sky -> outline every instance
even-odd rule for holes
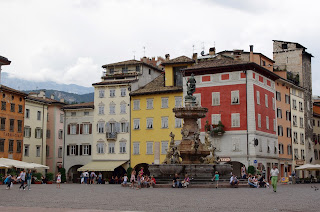
[[[297,42],[306,47],[308,52],[312,54],[313,95],[320,95],[320,24],[319,1],[303,0],[266,0],[262,1],[250,0],[124,0],[0,0],[0,55],[6,57],[12,62],[10,66],[2,66],[3,72],[7,72],[12,76],[35,81],[45,81],[50,80],[58,83],[75,84],[90,87],[93,83],[101,81],[102,65],[142,57],[163,56],[169,52],[171,58],[183,55],[191,57],[193,52],[208,52],[209,48],[215,46],[217,51],[237,49],[249,50],[249,45],[254,45],[254,51],[262,53],[272,59],[272,40],[280,40]]]

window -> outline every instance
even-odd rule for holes
[[[110,104],[110,112],[109,110],[110,114],[115,114],[115,105],[114,104]]]
[[[292,155],[292,149],[291,145],[287,145],[287,153],[288,155]]]
[[[269,140],[267,140],[267,153],[270,153],[271,149]]]
[[[9,140],[9,144],[8,151],[9,153],[13,153],[13,150],[14,140]]]
[[[291,128],[287,128],[287,137],[290,138],[291,136]]]
[[[219,123],[220,120],[221,122],[221,114],[212,114],[212,120],[211,121],[213,125],[218,125]]]
[[[103,89],[99,90],[99,98],[104,98],[105,96],[105,90],[101,90]]]
[[[275,133],[276,131],[276,121],[277,120],[273,119],[273,127]]]
[[[133,142],[133,154],[135,155],[139,155],[140,153],[140,143],[138,142]]]
[[[161,117],[161,128],[168,128],[168,117]]]
[[[134,105],[133,110],[140,110],[140,100],[134,100],[133,103],[134,101]]]
[[[126,88],[121,88],[121,97],[125,97],[126,95]]]
[[[31,128],[29,127],[25,127],[24,130],[24,137],[31,137]]]
[[[240,103],[239,100],[239,90],[235,90],[237,91],[231,91],[231,104],[239,104]]]
[[[269,95],[265,94],[265,105],[268,109],[268,96]]]
[[[71,112],[71,116],[74,116],[72,117],[76,116],[76,112]]]
[[[111,154],[115,153],[115,143],[114,142],[110,142],[108,146],[109,146],[109,154]]]
[[[104,114],[104,106],[99,106],[99,114]]]
[[[297,124],[297,116],[293,115],[293,126],[295,126],[296,128]]]
[[[261,114],[258,114],[258,127],[261,128]]]
[[[182,107],[182,97],[175,97],[175,107]]]
[[[147,118],[147,129],[153,129],[153,118]]]
[[[24,156],[27,156],[28,158],[29,154],[29,145],[24,145]]]
[[[76,155],[76,151],[77,147],[76,145],[70,145],[70,155]]]
[[[115,97],[115,89],[110,89],[110,97]]]
[[[41,120],[41,111],[37,111],[37,120]]]
[[[314,156],[315,160],[318,160],[319,158],[318,152],[315,148],[314,152]]]
[[[21,153],[22,146],[22,142],[23,141],[19,140],[17,142],[17,148],[16,152],[19,153]]]
[[[58,139],[62,139],[63,137],[63,130],[61,128],[58,132]]]
[[[36,157],[40,157],[40,146],[36,146]]]
[[[276,99],[277,101],[281,101],[281,93],[277,91],[276,92]]]
[[[104,133],[105,129],[104,131],[105,127],[105,123],[103,122],[98,122],[98,133]]]
[[[35,131],[35,138],[41,139],[40,138],[42,137],[41,133],[42,135],[42,130],[40,128],[36,128]]]
[[[7,102],[3,101],[1,103],[1,110],[6,110],[6,103]]]
[[[10,131],[14,131],[14,119],[10,119]]]
[[[283,136],[283,126],[279,125],[278,128],[278,136]]]
[[[302,133],[300,133],[300,143],[303,144],[304,144],[304,134]]]
[[[4,152],[4,145],[5,139],[0,139],[0,152]]]
[[[47,123],[49,120],[49,113],[47,112],[46,116],[47,114]]]
[[[70,134],[73,135],[77,134],[77,124],[70,124]]]
[[[293,100],[292,102],[292,106],[295,111],[297,108],[296,100]]]
[[[300,117],[300,128],[303,128],[304,123],[303,125],[303,119],[304,118]]]
[[[18,122],[18,132],[22,132],[22,120],[21,120],[16,121]]]
[[[212,106],[216,106],[220,105],[220,92],[213,92],[212,95]]]
[[[103,142],[98,142],[97,145],[97,153],[100,154],[104,154],[104,148],[105,146]]]
[[[25,116],[26,118],[30,118],[30,110],[28,109],[26,109],[26,113]]]
[[[147,109],[153,109],[153,99],[147,99]]]
[[[136,66],[136,72],[139,72],[140,70],[140,66]],[[149,70],[150,70],[150,69],[149,68]]]
[[[90,124],[83,124],[83,134],[90,134]]]
[[[23,111],[23,106],[22,105],[18,105],[18,113],[22,113]]]
[[[15,105],[16,104],[12,103],[10,105],[10,110],[11,112],[15,112]]]
[[[178,118],[175,118],[175,128],[181,128],[182,126],[182,119]]]
[[[288,49],[288,45],[285,43],[283,43],[281,47],[283,48],[281,49]]]
[[[302,102],[299,102],[299,111],[303,111],[303,106]]]
[[[272,102],[273,110],[275,110],[275,100],[273,96],[272,98]]]
[[[60,123],[63,123],[64,119],[64,114],[60,114]]]
[[[153,154],[153,142],[147,142],[147,149],[146,154]]]
[[[236,137],[232,137],[232,151],[240,151],[240,138]]]
[[[293,132],[293,142],[297,144],[298,142],[298,133],[297,132]]]
[[[126,142],[121,142],[119,143],[120,145],[120,153],[126,153]]]
[[[240,113],[232,113],[231,116],[231,120],[232,126],[230,127],[240,127]],[[221,120],[221,115],[220,118]]]
[[[285,95],[285,102],[286,104],[290,104],[290,96],[286,94]]]
[[[63,147],[59,146],[58,151],[58,158],[62,158],[62,148]]]
[[[135,130],[140,129],[140,119],[136,119],[132,120],[134,121],[134,128]]]
[[[279,144],[279,154],[284,154],[284,148],[283,144]]]
[[[167,154],[168,145],[168,141],[161,141],[161,154]]]
[[[46,145],[46,157],[49,157],[50,154],[49,147],[50,146]]]
[[[305,158],[304,149],[301,149],[301,159],[304,160]]]
[[[110,68],[109,70],[110,74],[114,74],[114,68]]]
[[[286,111],[286,120],[289,121],[291,120],[291,115],[290,111]]]
[[[6,118],[0,118],[1,119],[0,130],[5,130],[5,126]]]
[[[127,122],[121,122],[120,125],[120,132],[124,133],[129,132],[129,123]]]
[[[269,130],[269,118],[270,117],[266,116],[266,129]]]
[[[257,104],[260,105],[260,92],[258,91],[256,91],[257,100]]]
[[[89,116],[89,112],[87,111],[85,111],[84,114],[84,116]]]
[[[126,105],[127,104],[124,103],[120,104],[120,112],[121,114],[125,114],[126,112]]]
[[[279,108],[277,108],[277,118],[282,118],[282,110]]]
[[[128,68],[127,67],[123,67],[122,69],[122,73],[128,73]]]
[[[161,98],[161,108],[168,108],[168,98]]]
[[[299,159],[298,150],[299,149],[294,149],[294,159]]]

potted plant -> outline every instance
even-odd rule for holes
[[[35,178],[35,184],[42,184],[42,174],[40,173],[34,173],[34,175],[33,175]]]
[[[46,176],[47,180],[47,184],[52,184],[53,183],[54,175],[53,173],[47,173]]]
[[[3,178],[4,178],[2,174],[0,174],[0,185],[2,185],[4,180]]]
[[[219,121],[218,125],[212,125],[213,129],[211,130],[211,134],[214,135],[223,135],[225,133],[224,128],[225,126],[221,123],[223,122]]]

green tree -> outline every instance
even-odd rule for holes
[[[131,177],[132,169],[131,165],[129,168],[128,166],[127,172],[127,176],[129,180]]]
[[[249,166],[248,169],[248,173],[254,175],[256,172],[256,168],[253,166]]]

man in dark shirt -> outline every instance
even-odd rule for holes
[[[180,182],[179,175],[176,173],[173,179],[173,187],[176,188],[174,187],[179,188],[180,186]]]

